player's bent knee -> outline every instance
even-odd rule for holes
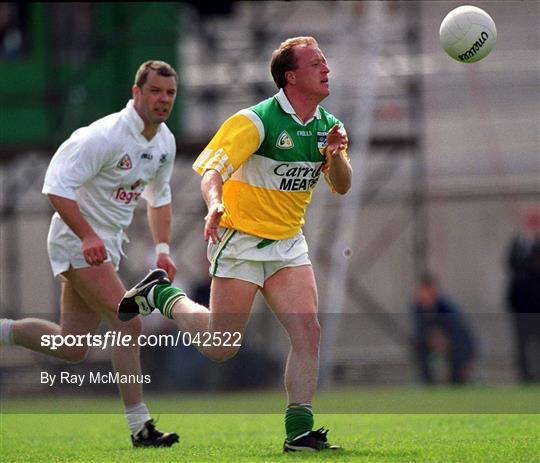
[[[66,347],[61,353],[61,358],[65,361],[71,364],[75,364],[82,363],[86,359],[89,349],[86,347],[80,348]]]
[[[319,323],[316,318],[310,318],[312,319],[305,320],[299,325],[295,331],[297,335],[297,337],[301,337],[309,339],[311,342],[320,340],[321,328]]]
[[[218,363],[227,361],[233,358],[239,352],[239,347],[213,347],[205,352],[205,356],[211,360]]]
[[[304,322],[296,327],[292,332],[288,332],[293,346],[298,349],[310,351],[310,353],[317,354],[319,349],[321,333],[321,328],[318,319],[314,318]]]
[[[120,322],[117,328],[121,331],[123,335],[130,335],[133,339],[138,337],[142,331],[142,323],[139,317],[137,317],[125,322]]]
[[[313,353],[318,353],[319,349],[321,333],[321,328],[319,322],[315,319],[308,324],[307,329],[307,338],[309,342],[309,345]]]

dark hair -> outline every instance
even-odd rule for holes
[[[178,81],[177,72],[167,63],[162,61],[156,60],[151,60],[145,62],[141,64],[135,76],[135,80],[134,84],[141,89],[146,82],[148,78],[150,71],[155,71],[158,75],[166,77],[174,77],[176,81]]]
[[[279,89],[286,87],[287,82],[285,75],[286,72],[297,69],[297,58],[293,47],[302,46],[318,47],[318,43],[313,37],[305,36],[300,36],[287,39],[286,41],[282,42],[279,48],[272,53],[271,66],[271,72],[273,79]]]

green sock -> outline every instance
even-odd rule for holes
[[[165,317],[173,319],[171,311],[174,304],[177,300],[185,296],[184,291],[179,288],[173,286],[169,284],[158,284],[153,288],[153,292],[152,296],[155,306]]]
[[[312,431],[314,422],[313,414],[311,404],[302,404],[292,403],[287,406],[285,417],[285,428],[288,441],[291,441],[303,434],[306,434]]]

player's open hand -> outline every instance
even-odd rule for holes
[[[90,234],[82,239],[82,251],[86,262],[91,266],[97,266],[102,264],[107,258],[107,252],[104,243],[100,237],[96,234]]]
[[[204,236],[205,241],[211,240],[212,243],[217,243],[220,241],[218,233],[218,229],[221,217],[225,211],[223,203],[216,203],[209,208],[208,213],[205,217]]]
[[[156,266],[166,271],[171,282],[174,280],[177,271],[177,267],[169,254],[165,253],[158,253],[156,260]]]
[[[348,137],[346,131],[342,127],[337,124],[335,124],[329,131],[327,135],[327,143],[326,152],[330,154],[333,158],[343,151],[346,150],[348,143]]]

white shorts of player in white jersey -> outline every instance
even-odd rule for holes
[[[263,288],[265,280],[282,268],[311,265],[308,253],[308,247],[304,235],[300,232],[292,238],[281,240],[268,240],[235,230],[220,227],[219,234],[221,239],[219,243],[208,245],[208,259],[210,263],[209,273],[213,276],[238,279],[251,282]]]
[[[86,262],[82,252],[81,240],[77,237],[58,215],[54,214],[51,220],[47,241],[47,246],[49,258],[52,270],[55,277],[60,280],[66,280],[61,274],[66,271],[71,267],[76,269],[90,267],[90,265]],[[111,262],[117,271],[121,258],[124,254],[122,250],[122,242],[127,239],[126,235],[121,231],[111,230],[100,230],[96,229],[96,232],[104,242],[107,253],[107,262]]]

